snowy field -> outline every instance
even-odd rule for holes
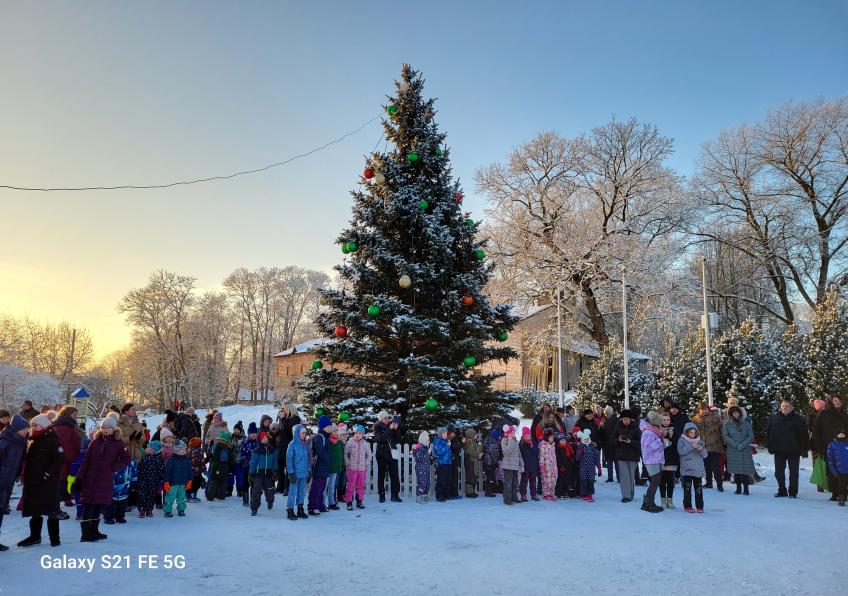
[[[340,511],[293,523],[284,519],[285,508],[279,498],[272,511],[263,508],[254,518],[236,497],[222,502],[190,504],[186,518],[164,519],[158,509],[153,519],[140,520],[129,514],[127,525],[101,526],[110,539],[96,544],[79,544],[79,524],[71,520],[61,522],[63,545],[51,549],[44,530],[44,544],[24,549],[14,547],[0,555],[0,596],[45,593],[61,595],[158,593],[205,596],[239,588],[252,596],[288,594],[372,594],[411,595],[441,593],[460,594],[739,594],[786,595],[843,593],[848,577],[844,547],[848,528],[848,508],[838,508],[806,482],[811,471],[803,469],[800,499],[777,499],[768,455],[757,456],[770,479],[753,487],[750,497],[706,490],[706,514],[686,514],[680,508],[653,515],[639,510],[639,503],[621,504],[617,484],[598,483],[597,501],[532,502],[507,508],[499,499],[464,499],[441,504],[380,504],[370,496],[363,511]],[[42,569],[43,557],[95,557],[94,571]],[[1,542],[12,546],[27,535],[26,522],[15,512],[4,520]],[[139,568],[139,555],[158,555],[158,569]],[[119,556],[126,569],[104,569],[102,556]],[[185,567],[165,569],[165,555],[183,555]],[[674,501],[681,507],[681,494]]]

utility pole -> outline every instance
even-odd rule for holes
[[[706,363],[708,401],[708,403],[711,408],[714,404],[713,390],[712,383],[711,356],[710,333],[711,323],[707,300],[706,271],[706,256],[702,257],[702,281],[703,303],[704,312],[703,317],[703,324],[705,335]]]
[[[562,333],[561,310],[561,291],[558,276],[557,283],[557,291],[556,295],[557,311],[558,348],[557,353],[558,398],[560,407],[564,407],[564,401],[562,381]]]
[[[623,343],[624,387],[624,405],[625,409],[630,409],[629,386],[629,369],[628,346],[628,338],[627,297],[626,270],[622,266],[622,301],[623,323]]]

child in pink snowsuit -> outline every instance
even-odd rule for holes
[[[555,500],[554,496],[558,473],[554,441],[554,430],[551,428],[545,428],[543,436],[543,440],[539,442],[539,462],[542,484],[543,498],[550,501]]]
[[[355,495],[357,498],[357,508],[362,509],[364,505],[365,482],[367,473],[367,468],[371,460],[371,447],[364,439],[365,428],[361,425],[355,425],[353,440],[348,441],[344,449],[344,459],[347,477],[347,484],[345,498],[348,511],[353,509],[352,502]]]

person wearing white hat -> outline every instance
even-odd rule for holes
[[[51,546],[60,546],[59,527],[59,484],[60,470],[64,460],[64,452],[58,437],[52,427],[52,418],[45,414],[39,414],[30,419],[30,443],[24,458],[24,469],[22,477],[23,491],[21,499],[23,503],[22,512],[23,517],[29,517],[30,535],[18,543],[18,547],[27,547],[41,543],[41,532],[43,525],[43,518],[47,516],[47,525]]]

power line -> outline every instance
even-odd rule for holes
[[[8,185],[0,185],[0,189],[5,189],[19,191],[49,192],[64,191],[87,191],[132,189],[136,190],[161,189],[184,185],[189,185],[213,181],[230,179],[240,176],[263,172],[275,167],[287,164],[298,159],[308,156],[340,142],[347,138],[359,132],[376,120],[380,118],[380,114],[368,120],[356,129],[309,151],[259,168],[240,171],[226,175],[219,175],[196,179],[179,181],[163,184],[139,185],[95,186],[83,187],[61,187],[51,188],[23,187]]]

